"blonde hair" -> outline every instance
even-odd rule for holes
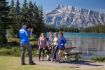
[[[43,32],[42,34],[41,32],[40,37],[45,36]]]

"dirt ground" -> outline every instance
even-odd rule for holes
[[[68,61],[62,61],[61,63],[57,62],[47,61],[46,59],[43,61],[39,61],[37,57],[32,58],[34,59],[35,63],[39,65],[52,66],[56,66],[67,67],[74,68],[78,70],[78,69],[81,70],[105,70],[105,63],[94,62],[86,61],[72,61],[66,62]]]

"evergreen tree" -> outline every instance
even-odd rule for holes
[[[10,8],[9,17],[10,19],[14,19],[15,15],[15,9],[14,4],[14,0],[11,0]]]
[[[7,6],[8,2],[7,4],[6,0],[0,0],[0,43],[6,43],[7,42],[6,35],[6,30],[8,26],[8,19],[9,21],[8,17],[9,7]]]
[[[20,15],[21,11],[19,0],[16,1],[15,10],[15,14],[16,12],[15,17],[15,34],[18,34],[18,32],[21,27],[20,17],[21,13]]]
[[[27,0],[24,0],[24,2],[22,8],[21,19],[21,23],[27,21],[28,19],[28,9]]]
[[[38,28],[37,30],[38,26],[38,16],[39,18],[38,8],[36,4],[34,2],[33,9],[33,16],[34,22],[33,20],[34,24],[35,25],[33,25],[36,32],[38,32]]]
[[[12,25],[10,26],[11,28],[12,33],[11,31],[12,34],[10,35],[14,36],[15,34],[15,26],[16,28],[15,23],[15,6],[14,8],[15,4],[14,6],[14,0],[11,0],[10,9],[9,16],[10,22],[8,22]]]
[[[42,6],[40,6],[39,9],[39,20],[38,18],[39,22],[38,23],[38,27],[40,27],[39,32],[44,32],[45,30],[44,22],[43,11]]]
[[[34,24],[33,20],[34,22],[33,15],[33,5],[31,1],[30,1],[29,5],[28,16],[28,20],[29,24],[32,24],[30,25]]]
[[[44,22],[43,17],[43,11],[42,6],[36,7],[38,6],[34,3],[33,11],[34,15],[33,18],[34,16],[34,23],[35,31],[38,32],[44,32],[45,30]]]

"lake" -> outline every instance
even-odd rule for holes
[[[67,40],[66,46],[70,46],[77,47],[77,48],[71,51],[82,51],[83,52],[82,56],[84,59],[88,59],[92,57],[100,57],[98,56],[104,57],[105,55],[105,34],[103,33],[76,33],[64,32],[64,36]]]

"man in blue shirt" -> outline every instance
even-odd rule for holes
[[[29,58],[29,63],[30,65],[34,65],[35,64],[32,59],[32,50],[30,46],[30,43],[29,38],[30,34],[28,30],[26,29],[27,27],[27,25],[23,25],[21,29],[19,30],[20,40],[20,44],[22,52],[21,55],[21,64],[24,65],[25,65],[25,49],[28,48]]]

